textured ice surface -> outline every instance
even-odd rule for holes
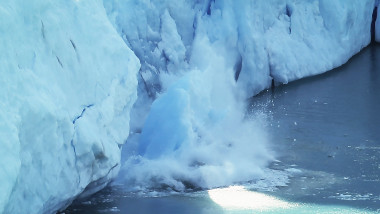
[[[192,1],[186,0],[176,1],[172,0],[158,1],[121,0],[117,1],[104,1],[108,13],[126,42],[140,59],[142,64],[141,75],[150,93],[160,92],[163,84],[160,80],[161,76],[167,73],[178,74],[189,71],[184,64],[194,68],[200,65],[191,62],[191,58],[198,57],[207,58],[206,49],[193,50],[203,40],[198,38],[209,39],[212,44],[218,44],[220,49],[218,53],[226,63],[234,65],[238,84],[246,91],[246,96],[251,96],[268,87],[272,78],[279,82],[284,83],[304,77],[324,72],[345,63],[349,58],[369,43],[370,39],[370,27],[375,0],[367,0],[350,2],[343,0],[332,1],[326,0],[315,0],[309,1],[291,0],[249,1],[241,0],[233,1],[215,0]],[[220,75],[226,75],[227,71],[220,71]]]
[[[76,1],[59,0],[55,1],[26,1],[17,0],[0,2],[0,66],[1,70],[0,91],[0,213],[50,213],[68,204],[87,187],[88,193],[100,188],[118,173],[120,154],[119,145],[127,139],[129,131],[129,112],[136,98],[136,87],[137,83],[135,75],[139,68],[138,60],[110,24],[101,1],[84,0]]]

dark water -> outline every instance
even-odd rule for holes
[[[270,103],[265,108],[265,112],[271,112],[272,122],[270,126],[273,146],[282,162],[276,165],[294,166],[309,174],[294,178],[289,186],[275,193],[280,196],[297,201],[330,204],[347,205],[356,207],[376,209],[380,208],[380,45],[368,47],[343,66],[325,74],[297,81],[288,85],[282,86],[261,94],[253,99],[253,109],[264,103]]]
[[[354,57],[342,67],[321,75],[293,82],[262,93],[252,99],[249,111],[254,112],[258,110],[264,111],[269,117],[268,129],[271,137],[272,149],[276,152],[278,161],[272,164],[270,168],[282,170],[292,168],[296,169],[290,178],[288,186],[282,187],[268,194],[293,202],[305,204],[294,210],[278,210],[270,213],[311,213],[318,211],[322,213],[343,213],[352,212],[347,208],[356,208],[360,214],[367,211],[380,212],[380,56],[380,46],[372,45]],[[221,213],[226,212],[240,213],[244,211],[226,210],[212,201],[206,192],[159,196],[136,195],[124,192],[116,187],[109,187],[83,202],[78,202],[67,209],[65,213],[71,214],[78,213]]]

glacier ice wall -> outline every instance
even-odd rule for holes
[[[369,0],[350,2],[342,0],[335,1],[321,0],[304,1],[296,0],[245,1],[241,0],[231,2],[222,0],[190,1],[186,0],[176,1],[167,0],[163,1],[153,1],[121,0],[119,1],[104,1],[109,15],[113,21],[126,42],[141,60],[142,66],[140,72],[141,77],[150,95],[154,96],[154,92],[160,92],[162,87],[160,80],[165,73],[179,73],[186,69],[192,56],[201,53],[194,53],[193,48],[195,44],[194,40],[197,36],[209,38],[212,43],[219,42],[232,53],[225,54],[225,58],[235,63],[242,77],[238,80],[249,97],[268,87],[272,78],[278,83],[286,83],[303,77],[321,73],[343,64],[352,56],[368,44],[370,40],[370,28],[372,11],[376,3],[376,0]],[[208,29],[200,30],[200,26],[206,25]],[[166,23],[171,22],[171,26]]]
[[[26,1],[17,0],[0,2],[0,30],[1,34],[0,45],[0,66],[1,70],[0,87],[0,190],[0,213],[51,213],[68,205],[77,195],[90,193],[104,186],[119,171],[120,153],[120,145],[127,139],[129,132],[129,112],[136,98],[136,89],[137,83],[136,74],[140,66],[138,60],[133,53],[125,44],[108,20],[102,2],[89,0]]]
[[[132,114],[131,129],[136,132],[125,147],[126,162],[124,176],[127,181],[144,186],[162,183],[180,189],[194,184],[203,187],[217,186],[248,179],[260,175],[260,170],[272,157],[266,146],[268,138],[265,134],[265,129],[256,122],[261,116],[248,120],[244,114],[244,99],[270,87],[272,80],[275,84],[286,83],[305,77],[322,73],[341,65],[368,44],[371,39],[371,21],[375,0],[351,1],[309,0],[232,1],[222,0],[166,0],[160,1],[138,0],[103,1],[109,17],[126,43],[138,56],[142,66],[139,72],[139,97]],[[245,135],[245,139],[239,138]]]

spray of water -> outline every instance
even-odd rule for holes
[[[194,50],[205,54],[208,58],[196,57],[191,59],[192,68],[181,76],[173,76],[167,75],[160,80],[165,90],[153,103],[141,132],[132,136],[124,148],[124,163],[118,180],[133,189],[156,188],[180,191],[191,189],[225,186],[233,183],[252,180],[261,176],[267,163],[274,158],[267,148],[268,140],[263,122],[265,114],[251,115],[248,119],[245,114],[246,103],[234,78],[234,65],[225,60],[225,56],[220,56],[220,48],[205,38],[195,43]]]

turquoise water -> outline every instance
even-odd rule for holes
[[[271,146],[278,160],[271,164],[268,176],[277,177],[276,172],[283,172],[288,181],[286,186],[273,184],[270,188],[260,188],[250,183],[222,189],[185,193],[171,193],[162,191],[130,193],[124,191],[122,187],[109,187],[88,199],[76,203],[68,208],[65,213],[222,213],[380,213],[380,52],[380,46],[372,45],[354,57],[342,67],[321,75],[301,80],[266,91],[251,99],[248,109],[248,115],[263,111],[267,116],[266,127],[271,137]]]

